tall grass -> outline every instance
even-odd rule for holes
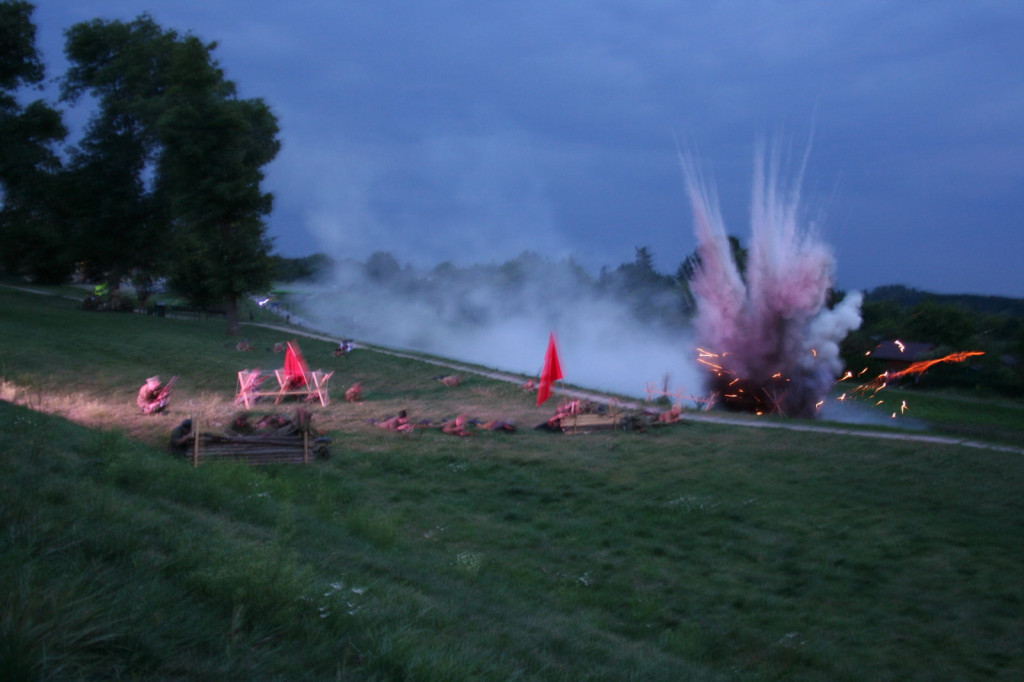
[[[220,324],[81,312],[45,299],[0,293],[0,377],[22,404],[0,401],[0,580],[6,589],[0,626],[0,667],[6,679],[707,680],[1017,679],[1024,670],[1024,579],[1023,459],[1019,454],[837,434],[753,429],[696,421],[644,433],[546,434],[527,428],[545,417],[515,388],[472,377],[456,392],[430,379],[436,367],[365,353],[335,360],[328,344],[302,343],[310,362],[367,384],[366,402],[315,408],[314,424],[333,436],[332,458],[309,466],[191,465],[163,451],[165,436],[179,417],[198,410],[209,425],[231,415],[234,372],[253,361],[281,362],[268,350],[242,355],[227,345]],[[365,421],[402,408],[431,419],[459,411],[519,418],[521,432],[457,439],[429,430],[408,436],[386,433]],[[141,417],[131,408],[136,385],[154,371],[183,376],[169,417]],[[75,326],[92,344],[72,353],[54,331]],[[108,356],[124,336],[161,352]],[[254,330],[249,337],[267,348],[280,333]],[[72,414],[77,400],[89,400],[89,416]]]

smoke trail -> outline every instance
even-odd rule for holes
[[[773,412],[796,417],[812,417],[843,369],[838,346],[847,333],[860,325],[860,293],[851,294],[833,309],[826,308],[826,299],[834,281],[835,264],[832,252],[813,230],[799,226],[800,193],[803,167],[793,183],[785,186],[780,170],[780,152],[777,146],[769,154],[761,144],[756,151],[752,196],[750,253],[744,279],[731,251],[714,188],[704,179],[691,158],[681,160],[694,216],[700,264],[692,284],[698,307],[696,326],[699,345],[706,350],[707,385],[729,408],[757,412]]]

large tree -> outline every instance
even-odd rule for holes
[[[40,99],[22,107],[17,98],[19,90],[40,84],[44,77],[44,67],[35,46],[36,29],[31,20],[33,6],[26,1],[0,1],[0,157],[0,238],[5,246],[0,251],[4,267],[41,281],[59,281],[67,277],[73,267],[73,258],[63,234],[58,212],[53,201],[55,173],[61,164],[53,146],[67,135],[59,113]]]
[[[261,190],[262,167],[271,161],[279,149],[277,120],[262,99],[237,99],[235,85],[226,78],[211,54],[217,45],[204,43],[194,36],[163,30],[146,14],[129,23],[97,20],[73,26],[67,33],[67,55],[72,64],[64,82],[64,95],[71,100],[87,92],[97,97],[99,108],[75,157],[75,169],[80,173],[80,234],[84,235],[90,261],[114,286],[131,270],[158,271],[195,304],[226,307],[230,332],[236,335],[238,302],[246,294],[267,287],[271,275],[270,244],[263,219],[272,209],[272,197]],[[123,248],[109,249],[112,242]]]
[[[226,80],[210,53],[215,45],[204,45],[192,36],[179,44],[169,89],[164,97],[164,107],[156,128],[165,148],[159,164],[159,190],[168,200],[169,213],[174,217],[172,233],[174,260],[169,270],[172,285],[204,305],[220,302],[225,306],[230,333],[238,334],[238,304],[243,295],[269,287],[272,270],[271,245],[263,218],[272,210],[272,195],[262,191],[263,167],[274,159],[280,147],[277,120],[262,99],[237,99],[234,84]]]
[[[133,273],[158,271],[165,245],[152,180],[154,164],[162,149],[155,125],[179,38],[175,32],[162,30],[149,16],[144,15],[129,23],[98,20],[76,24],[66,31],[65,52],[71,65],[62,82],[63,98],[75,102],[86,92],[95,98],[97,106],[78,148],[72,151],[72,163],[68,173],[67,205],[73,217],[75,245],[89,277],[107,282],[115,296],[123,279]]]

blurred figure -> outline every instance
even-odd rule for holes
[[[441,428],[442,432],[450,435],[463,436],[472,435],[467,424],[468,420],[468,416],[464,414],[459,414],[454,420],[446,421]]]
[[[485,422],[479,426],[480,428],[491,431],[508,433],[512,433],[516,432],[516,426],[514,421],[496,419]]]
[[[397,416],[391,417],[381,420],[370,420],[370,422],[379,428],[396,432],[407,433],[413,431],[415,426],[409,423],[406,411],[402,409]]]
[[[348,339],[343,339],[335,349],[334,354],[337,357],[344,356],[348,354],[351,350],[351,341]]]
[[[345,400],[348,402],[358,402],[362,400],[362,396],[363,386],[362,382],[357,382],[345,391]]]
[[[240,412],[235,415],[229,427],[229,432],[239,435],[251,435],[255,429],[250,423],[248,413],[244,412]]]
[[[677,423],[680,419],[682,408],[675,406],[668,410],[658,415],[658,422],[664,424],[673,423]]]
[[[187,454],[188,447],[191,445],[195,435],[192,430],[192,423],[191,419],[185,419],[171,431],[170,440],[169,444],[171,451],[177,454]]]
[[[147,379],[145,383],[140,388],[137,397],[137,406],[141,409],[144,414],[153,414],[163,411],[168,406],[169,402],[170,390],[177,378],[173,377],[166,385],[162,384],[159,376],[154,376]]]

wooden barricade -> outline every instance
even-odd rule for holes
[[[328,439],[316,437],[310,430],[308,416],[294,434],[282,435],[224,435],[213,433],[201,433],[193,432],[191,454],[194,467],[198,467],[201,462],[218,460],[243,461],[251,465],[264,465],[280,463],[300,463],[307,464],[314,459],[325,459],[329,457]]]
[[[284,371],[280,369],[274,370],[247,369],[238,372],[238,385],[235,402],[243,404],[250,410],[261,397],[273,397],[276,405],[285,398],[291,396],[304,398],[308,400],[317,399],[323,407],[330,403],[329,382],[334,373],[317,370],[305,374],[305,386],[291,386],[285,376]],[[268,387],[264,386],[272,377],[275,381]]]
[[[620,415],[614,412],[604,414],[588,413],[569,415],[562,418],[560,422],[560,426],[563,432],[575,433],[583,431],[602,430],[609,430],[618,428],[621,423]]]

